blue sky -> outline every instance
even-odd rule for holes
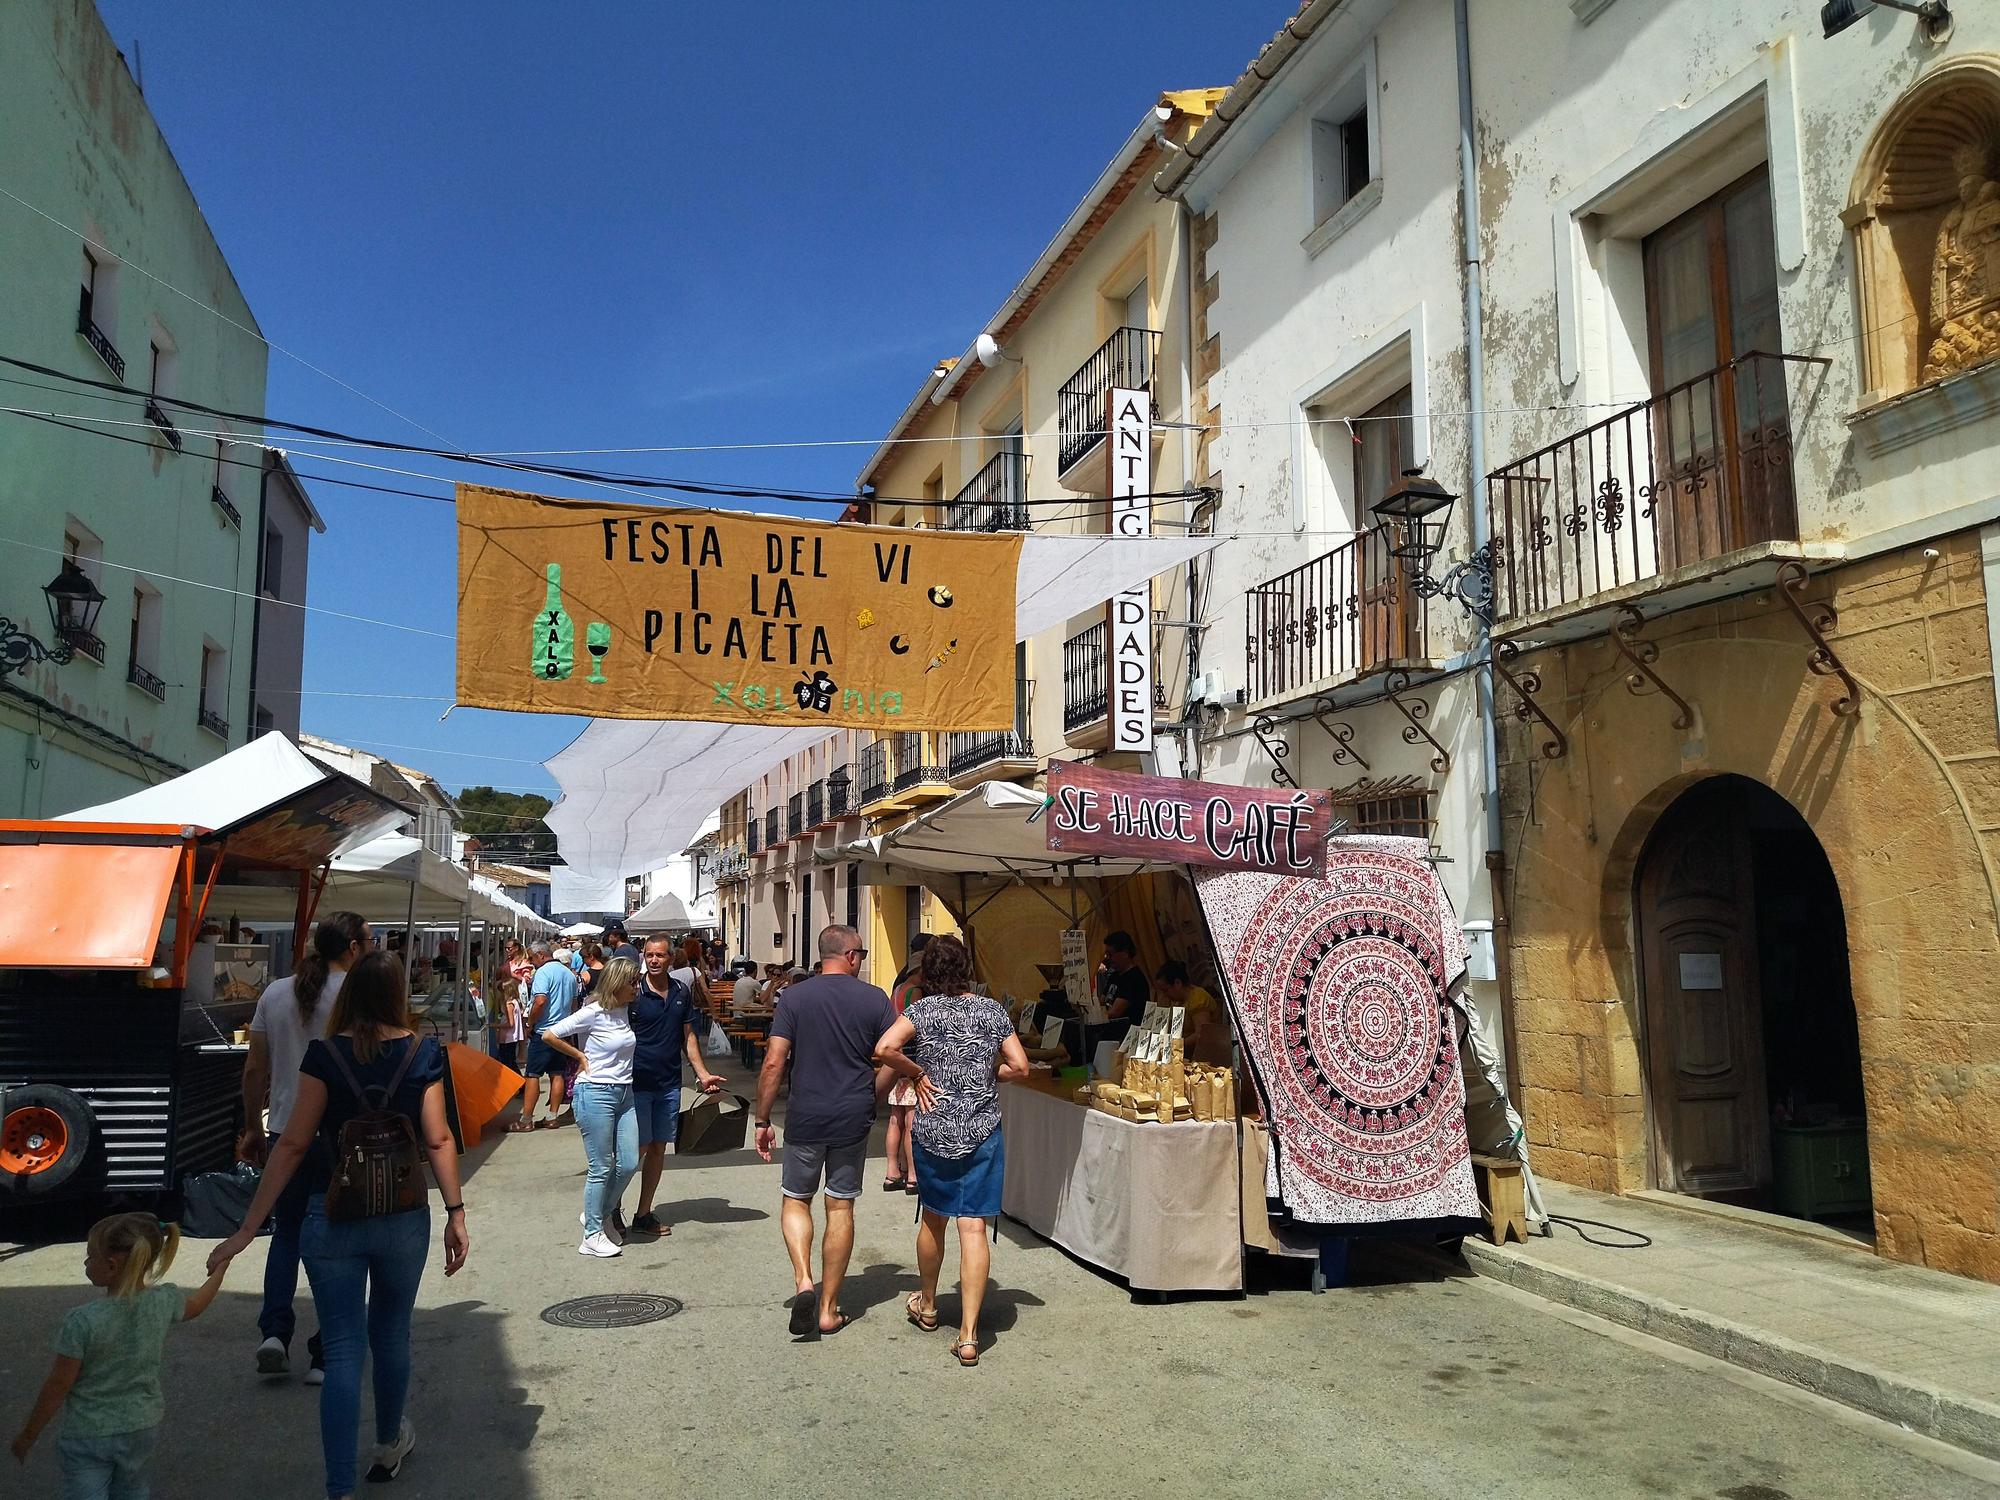
[[[370,435],[431,442],[415,423],[468,450],[853,440],[857,445],[581,460],[636,472],[842,492],[939,355],[961,352],[1162,89],[1228,84],[1290,11],[1286,3],[1157,0],[1141,5],[1022,0],[1006,5],[548,5],[545,0],[322,6],[98,0],[126,56],[138,54],[147,96],[269,340],[372,397],[372,402],[273,350],[267,410],[278,416]],[[440,723],[452,689],[455,546],[450,505],[312,484],[329,529],[312,549],[310,604],[416,627],[399,630],[310,615],[302,726],[465,782],[552,790],[538,762],[574,736],[579,720],[458,709]],[[314,461],[294,445],[299,469],[431,491],[439,486]],[[448,467],[366,454],[366,459],[444,474]]]

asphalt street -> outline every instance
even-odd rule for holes
[[[1135,1303],[1121,1285],[1010,1225],[1001,1233],[982,1364],[961,1371],[947,1354],[957,1301],[943,1298],[946,1331],[924,1334],[904,1321],[901,1301],[914,1286],[912,1200],[880,1193],[874,1161],[845,1306],[862,1317],[835,1338],[791,1341],[781,1304],[791,1288],[777,1228],[778,1174],[748,1153],[671,1162],[665,1192],[673,1234],[602,1262],[575,1253],[583,1153],[575,1130],[510,1137],[471,1156],[472,1258],[459,1277],[427,1276],[415,1322],[417,1450],[392,1491],[409,1497],[560,1497],[647,1493],[893,1497],[967,1493],[1049,1496],[1671,1496],[1747,1500],[1940,1499],[2000,1495],[2000,1469],[1802,1393],[1491,1284],[1376,1250],[1356,1255],[1357,1285],[1313,1297],[1298,1265],[1260,1267],[1249,1296]],[[252,1373],[263,1242],[238,1262],[215,1308],[169,1341],[169,1410],[154,1468],[158,1500],[321,1494],[314,1389]],[[10,1435],[31,1401],[61,1312],[85,1298],[79,1224],[59,1218],[0,1252],[0,1375]],[[678,1316],[614,1332],[563,1329],[540,1319],[549,1304],[595,1291],[661,1292],[685,1303]],[[57,1474],[52,1434],[23,1469],[0,1472],[0,1495],[54,1495]],[[196,1282],[207,1243],[189,1242],[177,1282]]]

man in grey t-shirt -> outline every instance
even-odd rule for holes
[[[795,1337],[838,1332],[849,1320],[839,1309],[838,1298],[854,1241],[854,1201],[861,1194],[868,1138],[877,1103],[887,1091],[890,1075],[873,1060],[877,1043],[898,1019],[886,993],[856,977],[866,952],[854,927],[837,925],[824,928],[817,941],[822,973],[786,988],[778,1004],[759,1081],[755,1119],[757,1152],[772,1161],[775,1136],[770,1116],[788,1061],[792,1072],[787,1111],[781,1228],[794,1271],[796,1292],[789,1304],[790,1328]],[[827,1218],[817,1295],[811,1273],[812,1205],[824,1178]]]

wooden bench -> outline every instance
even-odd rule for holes
[[[1521,1161],[1475,1153],[1472,1157],[1481,1205],[1489,1237],[1496,1244],[1505,1244],[1509,1236],[1525,1244],[1528,1232]]]

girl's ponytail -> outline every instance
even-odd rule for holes
[[[365,920],[353,912],[336,912],[321,921],[316,927],[311,945],[300,958],[294,973],[294,993],[300,1009],[301,1022],[309,1024],[328,980],[331,964],[342,960],[363,937],[366,930]]]
[[[131,1297],[147,1286],[159,1284],[173,1262],[181,1238],[178,1225],[162,1222],[147,1212],[130,1212],[107,1217],[93,1226],[87,1239],[91,1253],[101,1256],[124,1255],[124,1262],[109,1290],[115,1297]]]

